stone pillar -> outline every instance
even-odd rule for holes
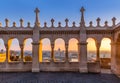
[[[111,71],[114,72],[116,67],[116,43],[112,42],[111,45]]]
[[[5,44],[6,52],[6,58],[5,62],[9,63],[8,62],[8,58],[9,46],[8,44]]]
[[[119,52],[120,46],[120,42],[116,42],[111,46],[113,47],[115,47],[111,49],[115,51],[114,52],[112,50],[112,53],[115,53],[113,54],[112,55],[112,61],[111,59],[112,63],[111,61],[112,66],[111,64],[112,68],[111,66],[113,73],[117,74],[115,75],[120,75],[120,50]]]
[[[96,43],[97,53],[96,51],[97,56],[96,57],[96,61],[100,61],[100,43]]]
[[[54,62],[54,43],[51,43],[51,61]]]
[[[79,57],[79,61],[80,59],[79,64],[80,64],[79,67],[79,71],[82,73],[87,73],[88,72],[87,61],[87,42],[86,41],[84,42],[80,42],[80,44],[78,44],[80,50],[79,53],[80,51]]]
[[[33,50],[32,54],[33,52],[32,63],[32,72],[39,72],[40,71],[39,64],[39,43],[37,42],[33,42],[32,45],[32,52]]]
[[[24,53],[24,45],[22,44],[20,44],[21,54],[21,62],[23,62],[23,61],[24,57],[23,59]]]
[[[68,43],[65,43],[65,52],[66,60],[64,61],[69,62],[68,58],[69,60],[68,55]]]

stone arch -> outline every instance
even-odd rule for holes
[[[4,41],[1,37],[0,39],[0,62],[5,62],[6,56],[6,50],[5,46]]]
[[[9,45],[8,54],[8,58],[9,62],[14,61],[20,61],[21,55],[20,57],[21,53],[20,50],[21,52],[19,41],[17,38],[10,38],[8,41],[8,47]]]
[[[51,58],[50,59],[51,55],[51,40],[48,38],[43,38],[40,40],[39,53],[39,57],[40,55],[39,61],[42,62],[50,62]]]
[[[120,31],[119,31],[115,33],[114,36],[114,42],[120,42]]]
[[[57,38],[54,42],[54,60],[57,62],[61,62],[65,61],[65,43],[64,39],[60,38]]]
[[[72,39],[69,39],[68,46],[68,53],[69,61],[72,62],[78,62],[78,41],[79,43],[78,39],[74,38],[70,38]]]
[[[105,37],[101,40],[100,53],[101,67],[104,68],[111,68],[111,64],[110,66],[111,62],[111,45],[110,45],[112,41],[110,38],[106,37]]]
[[[120,33],[118,33],[115,40],[116,42],[120,42]]]
[[[23,44],[23,51],[24,49],[23,58],[24,63],[25,62],[32,61],[32,42],[33,42],[32,38],[25,38]]]
[[[87,44],[88,42],[87,47],[87,58],[88,62],[89,62],[93,61],[91,62],[96,61],[97,56],[96,55],[96,50],[97,52],[96,46],[97,40],[94,38],[87,38]]]

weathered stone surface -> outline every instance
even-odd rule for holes
[[[114,75],[112,74],[80,74],[79,72],[77,73],[67,73],[69,72],[57,73],[58,72],[54,73],[47,73],[41,72],[43,73],[0,73],[0,83],[120,83],[120,79]]]

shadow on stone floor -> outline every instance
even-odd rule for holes
[[[53,73],[49,72],[45,72],[35,73],[28,72],[24,73],[0,73],[0,83],[120,83],[120,78],[119,78],[116,76],[112,74],[90,74],[92,73],[85,74],[81,74],[78,72],[79,73],[75,72],[53,72],[55,73],[51,72]]]

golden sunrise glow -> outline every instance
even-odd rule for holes
[[[78,51],[78,40],[74,38],[73,38],[69,40],[69,46],[68,50],[71,51]]]
[[[29,38],[25,40],[24,43],[24,51],[28,50],[26,51],[32,51],[32,44],[31,43],[33,42],[31,38]]]
[[[44,50],[49,51],[51,51],[51,44],[49,39],[46,38],[41,41],[41,46],[39,50],[41,50],[39,53],[40,57],[39,58],[40,63],[42,60],[42,51],[46,51]],[[101,42],[100,51],[109,51],[110,53],[111,49],[111,44],[110,46],[111,40],[108,38],[103,38]],[[9,47],[10,45],[10,49],[8,50],[20,50],[19,43],[17,39],[10,39],[8,42]],[[70,38],[68,49],[70,51],[78,51],[78,44],[77,46],[78,42],[76,39],[72,38],[71,40]],[[59,38],[53,43],[55,43],[55,47],[54,50],[58,50],[60,47],[60,49],[65,51],[65,43],[63,39]],[[87,49],[89,51],[96,51],[96,49],[95,40],[91,38],[88,38],[87,41],[88,42]],[[32,39],[28,39],[23,43],[25,44],[24,49],[25,50],[31,50],[32,52],[32,46],[31,42],[32,44]],[[6,54],[4,53],[5,54],[0,54],[0,62],[4,62],[6,58]],[[2,39],[1,41],[0,39],[0,47],[1,47],[0,49],[4,48],[3,49],[5,50],[4,44]],[[10,56],[8,56],[9,60],[10,62]],[[14,43],[17,43],[17,45],[14,45]],[[7,54],[10,55],[10,53]]]
[[[58,50],[60,47],[61,50],[65,50],[65,43],[63,39],[59,38],[55,40],[55,46],[54,50]]]
[[[49,39],[47,38],[43,39],[41,41],[42,46],[42,50],[47,51],[51,51],[51,44]]]
[[[91,38],[88,38],[87,41],[88,42],[87,46],[87,50],[90,51],[96,51],[96,47],[95,40]]]
[[[109,51],[110,53],[111,48],[111,44],[110,46],[111,40],[108,38],[103,38],[103,41],[102,39],[100,50],[103,51]]]

